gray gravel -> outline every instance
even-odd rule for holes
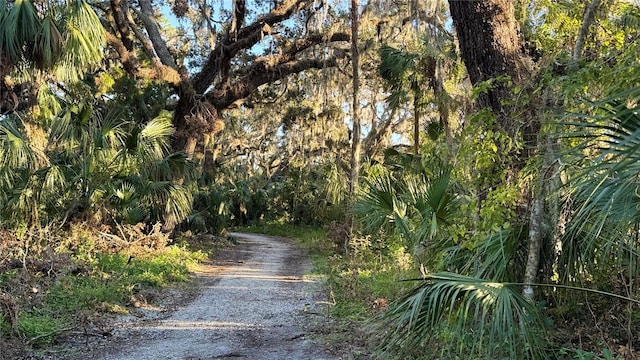
[[[193,301],[168,314],[164,313],[155,316],[147,314],[143,319],[123,318],[115,327],[113,340],[96,355],[85,353],[83,358],[118,360],[165,359],[296,359],[334,360],[338,358],[325,351],[309,334],[310,325],[326,321],[326,307],[322,304],[321,287],[317,281],[304,275],[309,269],[309,262],[303,251],[285,239],[253,234],[232,233],[239,243],[222,254],[220,258],[196,274],[199,292]]]

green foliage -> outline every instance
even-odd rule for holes
[[[636,228],[638,214],[638,183],[637,178],[640,171],[638,164],[640,120],[636,103],[640,93],[637,87],[626,92],[617,94],[594,105],[602,112],[600,116],[571,124],[578,129],[574,135],[588,140],[580,146],[572,149],[572,154],[577,157],[588,152],[594,152],[596,157],[587,162],[581,161],[576,163],[583,166],[576,175],[569,195],[572,201],[566,204],[574,212],[563,243],[563,251],[560,259],[563,279],[574,280],[590,276],[613,265],[621,271],[637,274],[638,270],[638,248],[636,239],[631,230]]]
[[[265,180],[261,173],[242,179],[227,179],[218,182],[213,186],[202,187],[195,202],[197,214],[192,220],[201,222],[203,228],[216,229],[220,230],[226,226],[242,226],[255,225],[265,222],[277,222],[319,226],[344,217],[347,190],[339,169],[331,166],[311,166],[307,168],[291,165],[285,176]]]
[[[41,311],[36,310],[31,312],[22,312],[18,319],[18,328],[20,333],[30,340],[31,344],[34,346],[43,346],[52,343],[59,331],[70,324],[66,320],[54,318],[49,314],[44,313]]]
[[[564,355],[567,359],[584,360],[621,360],[620,356],[614,356],[611,351],[607,348],[602,350],[602,356],[593,352],[585,351],[578,349],[562,349],[559,351],[559,355]]]
[[[387,168],[372,168],[370,178],[366,180],[360,197],[354,206],[354,213],[359,215],[365,231],[371,234],[381,230],[391,234],[397,231],[405,240],[408,246],[413,246],[418,244],[437,243],[442,239],[442,230],[452,224],[458,209],[458,204],[451,180],[449,167],[437,161],[426,161],[424,166],[418,156],[404,164],[400,163],[394,163]],[[389,153],[388,155],[397,157],[401,154]]]
[[[20,0],[14,2],[10,5],[3,1],[0,7],[0,49],[2,53],[13,65],[26,64],[42,70],[52,69],[58,80],[75,82],[79,80],[85,72],[98,65],[103,58],[103,51],[106,41],[106,36],[99,18],[89,4],[83,0],[76,0],[67,2],[63,5],[55,3],[38,4],[38,8],[29,0]]]
[[[62,273],[56,281],[52,283],[31,307],[23,307],[19,313],[18,326],[19,331],[33,346],[42,346],[51,343],[62,330],[76,326],[96,311],[107,312],[127,312],[125,306],[131,304],[137,293],[150,288],[161,288],[177,282],[189,281],[188,273],[196,263],[205,259],[206,255],[200,252],[192,252],[177,246],[171,246],[159,251],[137,254],[133,256],[122,253],[117,254],[95,253],[89,258],[90,250],[86,250],[77,262],[76,268],[85,268],[90,270],[78,274]]]
[[[362,321],[381,311],[386,309],[387,304],[395,300],[405,293],[410,290],[410,284],[401,282],[405,278],[416,274],[408,270],[406,261],[412,262],[410,257],[403,249],[399,252],[389,252],[384,254],[371,252],[360,253],[356,259],[335,255],[330,258],[324,270],[328,273],[325,284],[328,289],[331,303],[330,313],[337,318]]]
[[[185,155],[180,153],[168,154],[168,141],[172,131],[170,115],[165,112],[145,124],[137,124],[127,120],[117,107],[102,116],[94,111],[92,104],[81,103],[66,106],[51,124],[49,138],[40,140],[45,144],[43,148],[25,138],[24,134],[31,130],[33,125],[22,122],[17,118],[9,116],[0,121],[0,154],[4,155],[0,166],[0,196],[5,199],[0,209],[0,213],[8,225],[26,221],[30,224],[64,221],[71,216],[99,216],[98,221],[111,220],[135,223],[145,220],[150,222],[163,221],[169,228],[174,226],[190,215],[192,199],[191,190],[176,181],[181,178],[189,178],[192,165]]]
[[[385,352],[393,349],[395,354],[411,354],[420,349],[430,348],[430,353],[436,351],[446,357],[462,353],[477,358],[546,359],[544,351],[544,322],[535,306],[520,295],[520,289],[507,284],[492,282],[486,280],[449,273],[436,273],[425,277],[424,283],[407,294],[388,312],[383,315],[388,325],[394,328],[383,343]]]

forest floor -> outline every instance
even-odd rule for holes
[[[122,316],[107,324],[107,337],[98,332],[93,336],[76,336],[57,349],[50,350],[39,359],[107,359],[111,360],[174,359],[293,359],[335,360],[347,357],[336,354],[318,340],[318,334],[326,332],[330,322],[327,306],[320,281],[307,274],[311,266],[306,252],[287,239],[254,234],[231,233],[237,244],[221,251],[195,273],[193,281],[186,287],[168,290],[156,295],[156,306],[142,305],[126,316]]]

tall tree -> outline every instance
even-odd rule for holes
[[[521,84],[533,75],[533,61],[525,52],[525,47],[520,34],[519,24],[516,19],[512,0],[465,1],[449,0],[451,14],[459,41],[461,54],[472,84],[477,86],[484,82],[492,82],[485,91],[479,94],[477,105],[481,108],[490,108],[496,116],[498,129],[505,132],[515,141],[522,132],[525,146],[524,159],[516,159],[514,154],[504,154],[507,158],[506,165],[517,172],[532,155],[537,144],[540,121],[530,108],[520,114],[522,118],[518,123],[510,113],[512,109],[504,104],[509,104],[513,93],[512,83]],[[529,213],[529,247],[528,258],[523,281],[528,284],[535,282],[538,272],[542,236],[541,231],[543,200],[541,190],[542,186],[533,189],[534,193],[532,205],[521,207],[521,222]],[[533,299],[533,287],[526,286],[523,291],[527,298]],[[506,76],[510,81],[503,80]]]
[[[145,28],[147,34],[137,31],[136,36],[140,44],[157,69],[174,88],[179,98],[174,114],[175,133],[173,143],[174,149],[194,153],[197,143],[202,143],[206,135],[221,131],[222,111],[237,106],[261,86],[281,80],[291,75],[313,68],[319,69],[336,66],[339,60],[346,56],[347,52],[336,52],[332,56],[330,51],[315,51],[332,43],[350,40],[349,34],[319,26],[313,29],[303,27],[310,24],[320,9],[329,4],[298,0],[282,0],[269,5],[262,2],[247,5],[244,0],[234,0],[230,10],[231,16],[221,18],[222,27],[219,31],[212,24],[205,29],[211,40],[198,51],[187,49],[193,56],[192,61],[195,66],[187,70],[186,57],[172,45],[167,33],[162,31],[160,12],[150,0],[137,0],[139,10],[123,5],[128,0],[112,0],[113,20],[118,25],[120,19],[130,19],[128,27],[133,30],[138,22]],[[181,19],[191,18],[196,22],[211,23],[212,10],[208,5],[183,1],[173,7],[174,14]],[[246,10],[252,7],[258,9],[271,6],[263,15],[253,16]],[[126,49],[128,32],[118,28],[117,36]],[[296,15],[308,21],[292,26],[285,23]],[[265,49],[263,54],[255,55],[259,48]]]
[[[471,82],[475,86],[483,82],[498,79],[508,75],[514,83],[519,83],[530,78],[533,68],[533,63],[530,57],[525,52],[525,47],[520,36],[519,25],[515,17],[512,1],[508,0],[489,0],[479,1],[449,0],[450,10],[460,47],[460,51]],[[496,81],[487,91],[480,94],[476,102],[479,108],[489,107],[498,116],[505,130],[517,130],[516,124],[508,122],[504,101],[511,97],[512,90],[505,81]]]
[[[360,163],[361,141],[360,106],[359,89],[360,85],[359,72],[358,34],[359,17],[358,12],[358,0],[351,0],[351,44],[352,57],[351,61],[352,65],[352,90],[353,90],[351,119],[353,128],[351,141],[352,145],[351,151],[350,172],[350,195],[353,199],[356,193]]]

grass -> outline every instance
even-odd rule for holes
[[[15,270],[0,274],[0,288],[13,289],[14,297],[22,302],[18,316],[18,332],[31,345],[35,347],[45,346],[53,342],[58,334],[66,330],[78,327],[97,314],[106,313],[126,313],[136,294],[144,289],[155,288],[162,288],[174,283],[188,281],[188,275],[200,261],[206,259],[207,255],[202,252],[189,251],[186,247],[173,245],[156,250],[140,253],[133,256],[120,253],[97,253],[90,256],[83,256],[83,261],[76,258],[52,277],[39,273],[33,275],[28,284],[21,283],[19,271]],[[0,320],[0,336],[7,336],[11,334],[11,328],[4,320]],[[18,295],[16,289],[32,286],[32,290]]]

